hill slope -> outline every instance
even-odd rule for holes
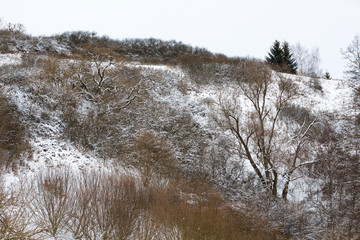
[[[67,41],[51,43],[49,49],[67,49],[66,57],[50,54],[43,50],[41,54],[19,53],[0,54],[0,91],[9,104],[14,104],[19,114],[17,121],[24,127],[24,150],[11,157],[12,145],[0,147],[4,186],[2,196],[14,196],[20,202],[3,201],[2,218],[16,225],[18,233],[37,236],[41,238],[86,239],[108,236],[114,240],[120,233],[116,230],[121,223],[122,237],[145,239],[147,234],[152,234],[151,239],[173,237],[181,239],[196,237],[187,224],[207,229],[197,233],[216,239],[238,239],[252,233],[253,239],[264,239],[268,236],[283,238],[309,238],[313,239],[355,237],[358,232],[357,218],[359,191],[357,169],[359,157],[356,151],[358,129],[353,123],[357,113],[354,105],[353,88],[347,81],[318,79],[275,73],[258,61],[247,59],[229,59],[199,50],[199,54],[190,49],[185,50],[190,55],[179,57],[182,64],[148,65],[144,62],[154,62],[154,53],[149,61],[144,60],[142,53],[133,59],[141,62],[128,61],[128,57],[113,56],[105,49],[97,48],[93,51],[74,53]],[[98,212],[81,212],[81,208],[69,210],[70,193],[64,190],[78,193],[83,188],[90,193],[94,186],[99,186],[98,197],[110,200],[112,199],[137,203],[131,206],[133,216],[127,211],[119,218],[111,216],[111,222],[77,222],[78,215],[96,216]],[[150,194],[153,190],[157,195],[170,193],[185,205],[172,205],[167,201],[169,214],[176,215],[172,210],[179,207],[188,220],[183,227],[179,221],[169,225],[165,215],[161,216],[155,214],[164,203]],[[95,202],[102,203],[99,199],[87,202],[86,208],[101,209]],[[47,208],[49,199],[56,199],[54,213]],[[17,235],[2,226],[0,236]],[[344,180],[352,184],[353,192],[349,192],[349,185],[336,184]],[[205,217],[201,222],[190,222],[202,213]],[[235,217],[234,227],[223,219]],[[158,62],[163,63],[170,60],[162,54]],[[101,187],[100,181],[108,183],[114,188]],[[147,199],[154,205],[146,205],[138,199]],[[128,191],[115,193],[113,189],[128,189]],[[250,223],[255,225],[252,230],[243,226]],[[205,212],[211,204],[215,212]],[[57,217],[53,216],[64,210],[65,214]],[[209,231],[210,226],[218,229],[213,232]],[[261,220],[254,224],[254,217]],[[137,195],[134,199],[123,198]],[[260,230],[263,223],[267,229]],[[340,211],[344,214],[334,217]]]

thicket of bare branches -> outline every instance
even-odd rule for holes
[[[71,169],[59,169],[42,172],[36,178],[36,182],[20,182],[15,190],[1,189],[0,194],[0,238],[5,239],[43,239],[47,238],[64,239],[72,238],[79,239],[147,239],[152,238],[191,239],[236,239],[250,237],[254,239],[284,239],[279,231],[264,227],[267,223],[260,214],[255,220],[254,217],[255,211],[250,215],[241,209],[236,210],[226,205],[217,191],[208,185],[200,183],[196,184],[191,184],[184,182],[175,182],[165,185],[152,184],[145,186],[135,178],[127,175],[94,171],[84,172],[76,176],[71,174]]]

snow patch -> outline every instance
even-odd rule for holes
[[[15,54],[0,54],[0,66],[7,65],[16,65],[21,64],[22,60],[21,59],[21,54],[17,54],[19,53]]]

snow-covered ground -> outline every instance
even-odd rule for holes
[[[50,119],[45,121],[41,119],[42,109],[37,103],[33,101],[29,94],[24,92],[17,85],[8,85],[4,86],[0,83],[3,92],[12,102],[16,104],[23,117],[26,118],[35,117],[39,121],[29,121],[28,129],[30,134],[30,152],[22,156],[25,165],[13,171],[9,169],[3,175],[5,186],[10,187],[16,185],[22,179],[30,179],[40,173],[48,169],[57,169],[62,168],[68,171],[76,172],[89,170],[102,171],[112,171],[115,167],[104,164],[104,161],[90,152],[83,151],[64,139],[62,135],[63,125],[58,117],[53,114],[49,114]],[[0,57],[0,66],[5,65],[13,65],[21,63],[21,54],[2,54]],[[124,173],[124,169],[117,165],[115,170]]]
[[[25,179],[31,180],[34,176],[49,169],[63,169],[75,174],[85,171],[115,171],[121,174],[128,174],[130,170],[118,165],[113,165],[111,160],[105,161],[92,152],[83,150],[64,138],[63,132],[64,125],[56,113],[46,113],[48,117],[44,119],[42,115],[44,111],[31,94],[22,90],[19,86],[0,83],[0,89],[12,102],[16,104],[23,118],[34,117],[36,121],[32,120],[28,121],[30,152],[22,156],[24,164],[16,169],[9,169],[2,173],[6,188],[15,188],[19,182]],[[212,115],[214,109],[212,104],[218,101],[221,94],[226,94],[238,91],[236,84],[228,82],[209,84],[196,84],[188,79],[186,75],[181,69],[163,65],[144,65],[140,63],[124,63],[128,67],[140,68],[145,73],[152,72],[162,74],[167,77],[157,80],[150,94],[160,102],[165,102],[175,109],[186,109],[197,123],[204,131],[211,132],[221,131],[213,124]],[[353,106],[352,88],[350,83],[344,80],[311,79],[311,78],[284,74],[284,76],[291,78],[298,88],[298,94],[292,103],[302,107],[317,115],[331,115],[334,122],[338,123],[344,118],[355,114]],[[304,200],[309,189],[316,187],[303,179],[299,178],[290,183],[289,194],[289,200],[296,202]],[[21,64],[21,58],[20,54],[0,54],[0,66]],[[238,96],[245,112],[249,109],[250,105],[245,105],[244,96]],[[219,133],[229,137],[229,133]],[[245,165],[251,171],[251,165]],[[79,106],[86,106],[86,102]],[[274,101],[271,96],[269,101]],[[85,111],[89,108],[84,107]]]
[[[0,66],[5,65],[16,64],[20,64],[21,62],[21,54],[0,54]]]
[[[50,120],[34,122],[29,126],[31,138],[30,143],[32,151],[30,155],[25,157],[25,166],[20,168],[15,172],[9,170],[4,176],[6,184],[10,185],[25,176],[29,177],[44,169],[55,168],[67,168],[76,171],[95,169],[102,170],[111,169],[115,166],[104,165],[104,161],[100,159],[90,152],[84,152],[62,138],[62,124],[59,118],[50,114]],[[185,75],[180,69],[162,65],[143,65],[139,63],[126,63],[128,67],[142,68],[144,71],[165,72],[172,76],[164,82],[159,82],[159,87],[167,88],[165,92],[159,93],[155,91],[152,93],[161,101],[167,102],[176,109],[187,109],[192,115],[194,120],[204,129],[212,131],[210,121],[211,111],[208,106],[207,102],[211,101],[216,102],[221,92],[228,92],[235,89],[232,83],[197,85],[188,80]],[[302,77],[290,75],[285,76],[292,78],[297,85],[299,95],[292,101],[296,104],[319,114],[325,113],[332,114],[335,118],[340,119],[353,113],[353,109],[351,108],[352,92],[350,85],[344,80],[332,80],[320,79],[316,80],[321,89],[317,89],[313,87],[313,79],[306,77]],[[3,86],[2,90],[18,107],[24,116],[30,116],[29,112],[41,119],[41,115],[42,111],[41,107],[34,102],[27,93],[21,91],[19,87],[10,85]],[[294,182],[290,194],[294,200],[299,200],[303,199],[307,186],[302,182]],[[21,63],[21,54],[0,54],[0,66],[5,65]],[[119,168],[119,172],[126,170]]]
[[[315,112],[323,112],[343,114],[347,114],[351,107],[352,95],[352,89],[348,82],[343,80],[323,79],[317,79],[317,80],[322,88],[322,90],[315,89],[311,87],[312,79],[307,77],[303,77],[296,80],[298,84],[300,92],[300,97],[297,103],[308,108]]]

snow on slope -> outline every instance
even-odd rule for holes
[[[20,167],[16,172],[9,170],[4,174],[5,185],[9,187],[16,185],[22,179],[30,179],[37,174],[47,169],[56,168],[63,168],[74,173],[85,170],[106,171],[112,171],[113,167],[104,164],[102,159],[100,159],[91,153],[86,153],[80,150],[69,142],[65,141],[62,137],[61,133],[63,127],[59,118],[54,114],[50,113],[50,119],[45,121],[41,119],[42,109],[36,102],[34,102],[28,94],[20,90],[19,86],[4,86],[0,83],[3,93],[10,98],[13,103],[15,103],[22,114],[24,118],[36,118],[36,121],[29,121],[30,138],[31,154],[23,156],[24,163],[24,167]],[[0,57],[0,65],[21,64],[21,56],[18,54],[2,54]],[[116,171],[125,172],[124,168],[117,167]]]
[[[25,166],[15,173],[10,171],[5,174],[7,184],[15,183],[23,176],[35,174],[43,169],[52,168],[67,168],[73,171],[78,171],[90,169],[105,170],[110,170],[112,166],[104,166],[104,162],[92,154],[83,152],[61,137],[62,125],[60,119],[51,114],[50,121],[42,121],[40,116],[42,112],[41,107],[32,101],[27,94],[23,92],[16,86],[7,86],[2,88],[23,113],[24,116],[30,116],[30,110],[40,121],[33,121],[29,127],[31,132],[31,139],[30,143],[33,150],[32,156],[29,156],[25,162]],[[192,114],[195,121],[204,129],[212,131],[210,116],[211,111],[205,103],[206,101],[211,100],[216,101],[219,93],[224,90],[234,89],[235,85],[231,83],[201,85],[197,85],[188,80],[185,75],[181,70],[162,65],[161,66],[149,65],[142,65],[138,63],[128,65],[146,70],[161,72],[166,72],[170,74],[170,79],[163,79],[162,83],[158,82],[163,88],[167,88],[165,93],[154,93],[159,100],[168,102],[176,109],[186,109]],[[299,97],[293,102],[314,112],[332,114],[340,119],[346,114],[351,113],[351,88],[346,81],[338,80],[332,80],[318,79],[319,82],[322,87],[322,91],[313,88],[311,78],[288,75],[299,86]],[[22,57],[18,54],[2,54],[0,57],[0,66],[6,64],[19,64]],[[301,191],[295,195],[302,195]],[[125,171],[123,168],[118,170]]]
[[[16,64],[20,64],[21,62],[21,54],[0,54],[0,66],[5,65]]]
[[[307,107],[315,112],[323,112],[336,113],[341,114],[346,112],[343,111],[349,111],[351,107],[352,95],[352,90],[348,82],[343,80],[321,79],[317,79],[317,80],[322,88],[322,90],[315,89],[310,86],[313,79],[306,77],[300,77],[295,80],[299,87],[300,93],[299,104]]]
[[[10,169],[3,174],[5,181],[5,187],[14,188],[23,180],[31,181],[34,176],[48,169],[64,169],[76,174],[82,171],[115,171],[128,174],[128,170],[119,166],[113,167],[110,160],[104,161],[90,152],[85,152],[62,138],[63,124],[56,112],[48,113],[49,119],[41,116],[44,112],[40,105],[35,102],[29,93],[25,92],[16,85],[6,85],[0,82],[0,90],[16,104],[24,117],[34,118],[29,121],[31,153],[24,156],[24,165],[15,170]],[[129,63],[129,67],[141,68],[145,71],[152,71],[156,73],[166,73],[164,79],[158,79],[156,88],[161,88],[160,92],[153,88],[153,94],[158,100],[166,102],[174,108],[179,110],[186,109],[204,131],[217,131],[212,124],[211,117],[212,111],[206,103],[218,100],[219,92],[227,92],[236,91],[236,84],[229,82],[198,85],[187,79],[186,74],[179,69],[163,65],[144,65],[137,63]],[[298,86],[299,96],[293,100],[293,103],[308,109],[314,113],[332,115],[337,122],[346,116],[350,116],[355,111],[351,108],[352,96],[352,89],[348,81],[318,79],[318,84],[322,89],[314,88],[314,79],[290,75],[285,75],[291,78]],[[302,177],[290,182],[289,201],[301,201],[305,199],[308,188],[315,188],[316,182],[307,182]],[[0,65],[21,64],[21,54],[0,54]],[[71,239],[70,236],[63,239]]]
[[[339,130],[344,127],[341,120],[356,113],[352,107],[352,88],[350,83],[344,80],[313,79],[308,77],[304,77],[285,74],[285,77],[291,78],[298,87],[298,96],[292,100],[292,103],[307,109],[314,114],[320,116],[325,115],[332,116],[333,121],[329,124],[336,123],[335,127]],[[185,79],[174,79],[172,85],[173,86],[165,96],[158,96],[161,100],[169,103],[177,109],[181,109],[185,108],[191,112],[194,120],[205,130],[210,131],[214,131],[214,126],[210,126],[212,121],[210,119],[211,111],[205,103],[210,101],[217,102],[220,93],[230,93],[233,89],[236,93],[236,84],[232,83],[213,84],[205,85],[196,85],[189,81]],[[316,183],[314,181],[310,184],[306,182],[303,178],[295,178],[290,183],[288,200],[299,202],[306,198],[309,187],[315,188]],[[239,96],[242,108],[246,112],[252,106],[245,105],[244,96]],[[185,94],[176,87],[179,82],[184,81],[186,85],[186,92]],[[244,166],[250,171],[254,171],[247,161]],[[270,95],[270,101],[275,102],[274,98]],[[285,132],[283,134],[289,134]]]

